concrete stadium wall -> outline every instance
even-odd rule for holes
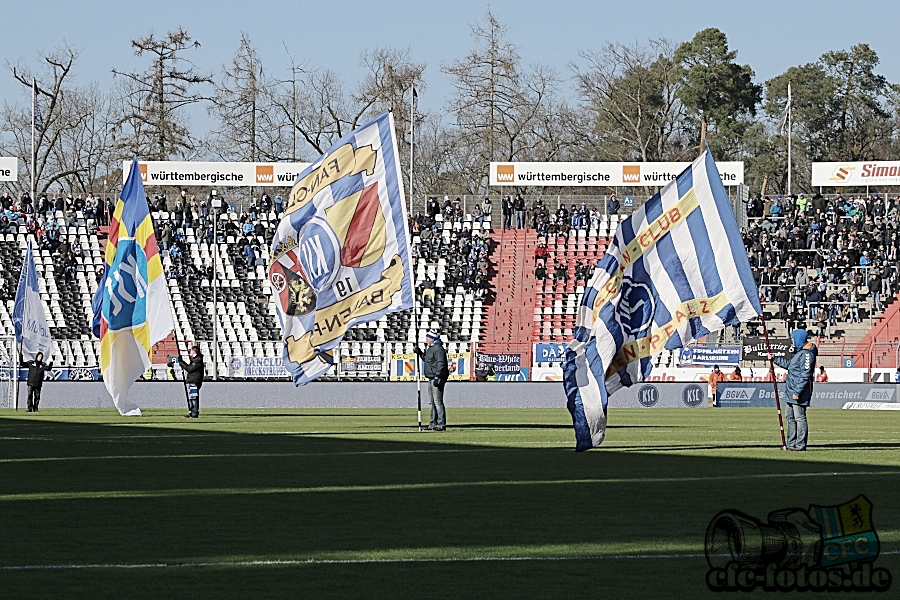
[[[416,383],[409,382],[316,382],[300,388],[286,382],[209,382],[204,384],[201,393],[201,408],[408,408],[416,406]],[[445,402],[449,410],[455,407],[490,408],[566,408],[566,399],[561,382],[486,383],[472,382],[457,383],[449,382],[445,391]],[[706,385],[688,384],[643,384],[620,390],[610,398],[610,407],[663,407],[706,408]],[[112,408],[113,404],[102,382],[44,382],[40,408]],[[136,382],[129,395],[141,408],[170,409],[186,408],[183,385],[179,382]],[[19,407],[24,409],[26,401],[26,385],[21,385]],[[423,385],[422,394],[423,407],[428,405],[428,390]]]

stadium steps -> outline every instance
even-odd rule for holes
[[[535,231],[526,229],[509,229],[491,234],[496,248],[495,254],[496,260],[495,296],[490,303],[486,303],[482,319],[482,337],[478,350],[487,353],[517,353],[522,355],[522,364],[530,364],[532,351],[532,322],[535,288],[535,279],[531,261],[536,243]]]
[[[863,335],[855,345],[853,355],[857,363],[862,364],[871,353],[872,367],[899,367],[896,363],[896,349],[900,341],[900,301],[900,293],[893,298],[889,299],[885,310],[876,320],[874,326],[870,327],[866,324],[862,329]],[[864,324],[855,324],[859,327]]]
[[[543,281],[536,281],[536,290],[533,309],[533,339],[537,342],[567,342],[571,340],[578,307],[586,282],[575,279],[576,261],[580,261],[589,267],[594,265],[604,255],[610,239],[606,236],[580,235],[584,232],[571,232],[568,238],[562,236],[548,240],[549,256],[547,262],[548,277]],[[556,282],[554,265],[557,260],[566,266],[567,280]]]

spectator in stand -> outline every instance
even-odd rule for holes
[[[827,336],[828,319],[828,313],[824,308],[820,307],[817,310],[816,320],[817,330],[817,336],[821,338]]]
[[[511,221],[513,210],[513,205],[511,200],[508,195],[504,195],[502,201],[501,205],[502,221],[502,229],[509,229],[511,226]]]
[[[542,198],[538,198],[532,203],[531,218],[531,226],[534,230],[538,228],[538,221],[542,212],[544,208],[544,204]]]
[[[554,270],[554,283],[561,281],[565,283],[568,279],[568,275],[567,268],[562,264],[556,260]]]
[[[525,221],[526,203],[520,194],[516,194],[513,203],[513,208],[515,213],[516,227],[518,229],[525,229]]]
[[[829,381],[828,375],[826,371],[824,366],[819,366],[819,372],[816,376],[815,381],[824,383]]]
[[[575,276],[575,281],[576,285],[579,281],[585,281],[587,278],[587,269],[580,259],[576,259],[574,272]]]
[[[608,199],[606,204],[607,208],[607,214],[613,215],[618,214],[620,204],[615,194],[611,194]]]
[[[541,240],[535,248],[534,255],[536,265],[541,263],[545,265],[547,260],[549,256],[549,249],[548,249],[545,241]]]
[[[489,197],[485,197],[481,205],[482,217],[482,223],[487,223],[490,227],[492,223],[492,211],[493,209],[492,202]]]
[[[535,276],[537,280],[542,281],[546,279],[547,275],[547,271],[546,267],[544,263],[538,263],[535,270]]]
[[[256,257],[256,253],[250,243],[246,243],[243,249],[243,254],[245,258],[248,269],[255,267]]]

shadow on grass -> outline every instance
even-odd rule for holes
[[[4,524],[0,544],[0,566],[31,564],[183,563],[245,559],[276,560],[337,556],[473,556],[580,552],[586,554],[701,552],[709,518],[729,507],[760,517],[775,509],[811,504],[838,504],[865,492],[874,503],[876,528],[900,530],[900,514],[892,507],[900,468],[813,460],[784,460],[778,447],[766,459],[658,453],[662,439],[634,445],[635,452],[573,452],[571,447],[530,449],[456,442],[452,432],[388,441],[330,436],[212,432],[181,427],[97,424],[0,418],[6,439],[0,439],[0,506]],[[345,571],[316,567],[323,588],[360,596],[396,595],[395,576],[432,572],[431,566],[397,568],[368,565],[355,572],[362,589],[346,589]],[[628,562],[631,575],[649,596],[702,585],[706,562],[697,557],[677,563],[678,574],[660,578],[657,563]],[[452,567],[459,580],[452,585],[461,597],[508,589],[496,575],[529,578],[533,567],[492,569]],[[596,572],[596,566],[577,562],[557,564],[527,589],[555,598],[563,591],[577,592],[578,573]],[[240,590],[248,569],[221,569],[197,575],[196,583]],[[11,585],[38,585],[64,576],[52,570],[16,575]],[[569,426],[528,424],[488,424],[457,427],[462,430],[507,428],[558,431]],[[111,594],[123,580],[100,569],[91,576],[96,589]],[[709,446],[685,441],[672,450],[762,449],[760,444]],[[273,577],[266,588],[277,595],[293,591]],[[27,439],[38,422],[42,440]],[[151,586],[154,593],[131,590],[130,597],[159,595]],[[648,425],[624,425],[639,435]],[[246,414],[246,421],[274,415]],[[828,447],[853,448],[857,444],[835,444]]]

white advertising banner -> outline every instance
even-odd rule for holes
[[[690,162],[656,162],[634,163],[610,162],[491,162],[490,167],[490,186],[545,186],[590,187],[603,186],[614,187],[664,186],[690,166]],[[716,162],[724,186],[733,186],[742,185],[744,181],[744,162]]]
[[[18,158],[14,157],[0,157],[0,182],[6,181],[11,182],[17,181],[18,171]]]
[[[869,161],[865,162],[812,162],[812,185],[825,187],[836,186],[864,186],[887,185],[900,185],[900,161]]]
[[[145,186],[191,186],[226,187],[291,187],[295,181],[298,174],[308,167],[310,163],[273,163],[227,162],[161,161],[138,162],[142,180]],[[123,178],[127,177],[130,167],[130,161],[123,161]]]

